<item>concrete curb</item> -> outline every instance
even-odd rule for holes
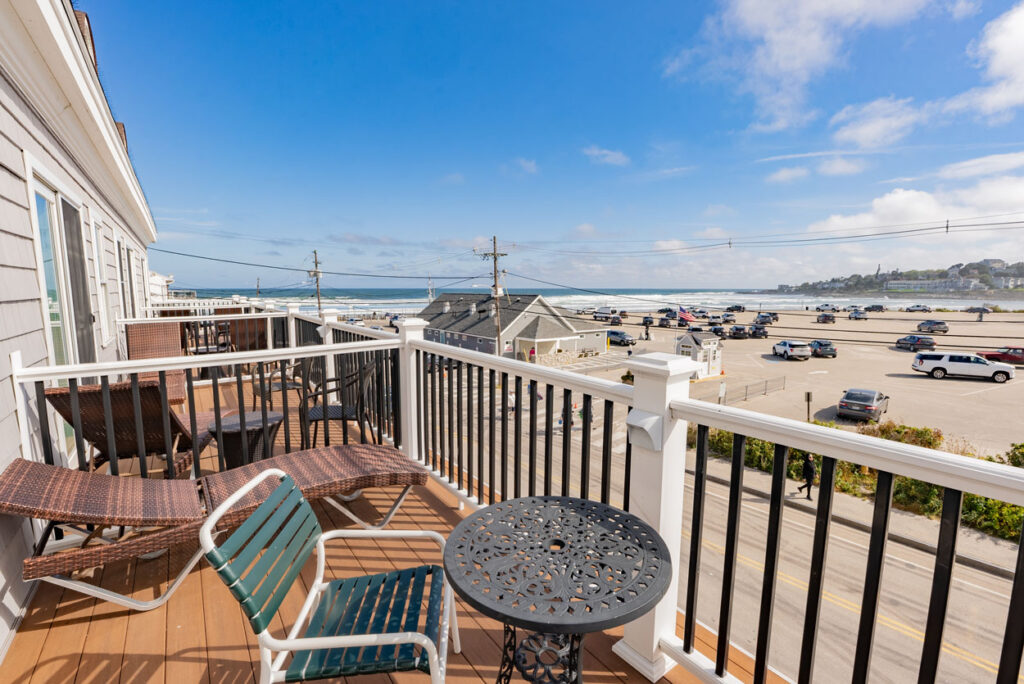
[[[978,558],[973,556],[957,553],[956,558],[956,563],[1005,579],[1014,580],[1015,575],[1013,570]],[[888,535],[888,540],[934,555],[938,549],[933,545],[926,542],[890,531]],[[832,518],[833,522],[870,534],[871,526],[866,523],[833,513]],[[799,501],[787,498],[783,501],[785,505],[810,514],[816,514],[817,507]],[[770,499],[770,493],[745,485],[742,488],[743,492],[765,499]],[[730,484],[728,479],[708,474],[706,480],[725,486]],[[695,471],[687,469],[687,474],[693,475]]]

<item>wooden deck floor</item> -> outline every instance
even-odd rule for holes
[[[0,682],[165,682],[175,684],[194,682],[235,683],[256,681],[258,674],[258,648],[240,608],[208,564],[201,562],[165,606],[148,612],[134,612],[41,582],[0,669]],[[423,563],[441,563],[436,545],[423,540],[356,540],[331,546],[328,553],[328,576],[339,577],[383,571]],[[460,602],[458,606],[463,653],[450,655],[447,680],[453,682],[494,682],[501,655],[501,626]],[[83,573],[79,578],[148,600],[163,590],[184,565],[195,549],[179,547],[155,559],[124,561]],[[394,529],[434,529],[446,535],[463,515],[452,495],[436,482],[412,492],[390,526]],[[647,681],[610,651],[621,629],[588,635],[584,643],[584,680],[591,683]],[[313,558],[280,610],[275,629],[280,633],[292,623],[313,576]],[[370,490],[350,506],[368,519],[386,511],[397,491]],[[376,684],[429,681],[422,673],[404,673],[387,676],[362,676],[359,683]],[[329,506],[315,505],[325,530],[351,526],[347,519]],[[752,681],[750,657],[733,649],[729,670],[745,681]],[[714,655],[714,635],[699,629],[698,650]],[[676,667],[664,681],[678,683],[699,681]],[[204,452],[204,471],[213,468],[213,453]]]

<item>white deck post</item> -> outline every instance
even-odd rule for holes
[[[400,394],[399,399],[401,427],[401,449],[410,459],[419,459],[419,436],[417,428],[419,408],[416,390],[416,352],[409,343],[417,340],[422,341],[424,337],[424,330],[427,324],[425,320],[416,317],[397,320],[399,339],[402,345],[399,349],[399,370]]]
[[[625,626],[623,638],[613,645],[613,651],[652,682],[662,678],[676,663],[660,649],[660,640],[675,636],[681,539],[683,524],[683,491],[687,426],[685,421],[672,419],[669,402],[689,397],[689,380],[701,365],[687,357],[661,352],[632,356],[626,365],[634,376],[634,403],[626,420],[632,452],[629,510],[655,528],[667,544],[672,560],[672,578],[664,598],[646,615]]]
[[[297,303],[288,303],[286,307],[287,313],[287,325],[288,347],[297,347],[296,320],[296,316],[301,312],[301,304]]]

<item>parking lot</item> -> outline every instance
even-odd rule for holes
[[[974,314],[885,312],[869,314],[869,320],[849,320],[846,313],[837,313],[835,324],[818,324],[815,311],[780,312],[780,320],[769,328],[770,339],[725,340],[722,344],[724,377],[704,379],[701,383],[743,384],[785,375],[785,390],[753,398],[737,406],[794,419],[806,419],[805,392],[812,391],[811,418],[826,421],[836,420],[835,405],[843,391],[851,387],[880,390],[891,397],[887,417],[907,425],[940,428],[947,437],[946,448],[954,448],[959,440],[973,446],[978,454],[1004,453],[1012,443],[1024,441],[1024,367],[1018,368],[1018,377],[1002,385],[986,380],[962,378],[933,379],[910,369],[915,353],[895,349],[895,339],[915,332],[917,321],[940,319],[949,323],[950,333],[933,335],[938,349],[965,352],[1008,345],[1020,345],[1024,339],[1024,314],[989,314],[979,323]],[[832,339],[838,349],[838,358],[813,358],[807,361],[786,361],[771,355],[772,345],[782,339],[811,340],[821,338]],[[681,330],[652,327],[652,342],[639,342],[633,352],[674,351],[674,340]],[[617,380],[623,371],[620,365],[587,373]],[[738,314],[738,323],[750,324],[755,314],[750,312]],[[638,336],[642,328],[626,325],[626,330]]]

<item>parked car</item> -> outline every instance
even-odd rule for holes
[[[705,332],[704,328],[701,326],[690,325],[688,329],[690,333],[701,332]]]
[[[935,343],[933,338],[927,336],[909,335],[901,338],[896,341],[896,347],[912,351],[923,350],[935,350]]]
[[[829,323],[833,324],[836,322],[835,315],[831,313],[822,313],[817,316],[817,323]]]
[[[728,306],[726,309],[727,312],[735,312],[740,313],[746,311],[745,306],[736,304]]]
[[[833,358],[837,357],[837,349],[830,340],[817,339],[812,341],[809,345],[812,356],[819,357],[828,357]]]
[[[609,325],[614,326],[622,326],[622,318],[618,315],[612,315],[609,320]]]
[[[676,319],[678,316],[678,312],[673,309],[668,310],[670,311],[665,312],[664,316],[669,319],[672,320]]]
[[[628,311],[624,310],[620,310],[619,313],[620,318],[625,319],[629,317]]]
[[[592,314],[597,310],[593,307],[583,307],[576,310],[577,315],[590,315]]]
[[[636,345],[636,339],[628,333],[622,330],[610,330],[607,332],[609,343],[613,345],[625,346]]]
[[[770,314],[765,313],[761,313],[756,316],[754,320],[754,324],[765,325],[771,325],[774,320]]]
[[[644,316],[642,320],[642,325],[648,326],[650,325],[654,325],[655,323],[655,319],[651,316]]]
[[[926,305],[920,304],[916,304],[907,307],[906,310],[908,312],[925,312],[929,313],[932,312],[932,308]]]
[[[659,314],[666,314],[674,311],[675,310],[671,307],[662,307],[657,310],[658,315]]]
[[[749,338],[767,338],[768,334],[766,326],[762,324],[755,324],[750,326],[749,331]]]
[[[932,353],[917,353],[911,368],[916,371],[929,374],[933,378],[940,379],[950,375],[988,378],[998,383],[1003,383],[1015,377],[1015,368],[1010,364],[988,360],[976,354],[947,353],[936,352]]]
[[[839,311],[839,306],[832,304],[822,304],[817,306],[815,310],[818,312],[832,312],[834,313]]]
[[[746,327],[742,325],[733,325],[729,331],[729,337],[735,339],[746,339],[749,337],[749,333]]]
[[[993,310],[987,307],[981,306],[977,306],[975,307],[971,307],[964,310],[969,313],[978,313],[986,314],[994,312]]]
[[[779,319],[779,314],[776,312],[763,312],[772,318],[773,322],[777,322]]]
[[[593,311],[593,320],[602,321],[610,320],[611,316],[618,314],[618,310],[611,307],[601,307]]]
[[[876,390],[856,389],[850,389],[845,391],[837,406],[837,415],[845,417],[878,421],[883,413],[887,413],[889,397]]]
[[[726,313],[722,314],[722,319],[723,323],[736,323],[736,317],[734,313]]]
[[[805,342],[793,340],[783,340],[773,346],[772,353],[776,356],[781,356],[785,359],[795,358],[801,360],[808,360],[811,356],[811,350],[808,344]]]
[[[690,313],[696,317],[706,319],[709,315],[707,311],[703,309],[693,309]]]
[[[988,351],[978,352],[978,355],[991,361],[995,361],[1020,365],[1024,365],[1024,347],[1004,347],[994,351]]]
[[[710,327],[709,332],[718,336],[719,338],[724,339],[729,336],[724,326],[719,325],[715,325]]]
[[[671,320],[667,317],[663,317],[659,319],[658,324],[659,327],[671,327]]]
[[[849,313],[848,318],[851,320],[866,320],[869,318],[866,312],[862,310],[854,310]]]
[[[863,308],[859,305],[854,305],[848,305],[843,307],[842,310],[844,312],[849,312],[861,310]]]
[[[943,333],[948,333],[949,328],[946,322],[938,320],[926,320],[917,325],[917,332],[936,333],[936,332]]]
[[[882,305],[878,304],[867,305],[864,310],[868,312],[886,312],[886,307]]]

